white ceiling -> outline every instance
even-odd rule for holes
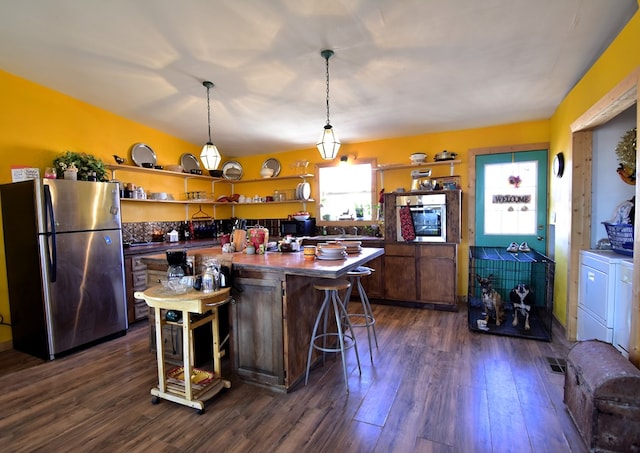
[[[206,89],[200,83],[209,79],[216,85],[211,92],[213,141],[226,157],[279,152],[313,146],[326,121],[325,90],[325,62],[319,51],[328,47],[337,53],[330,60],[330,95],[331,123],[343,143],[549,118],[563,98],[638,9],[638,0],[156,0],[0,0],[0,69],[38,83],[198,145],[207,141]]]

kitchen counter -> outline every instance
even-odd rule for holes
[[[231,322],[232,358],[234,373],[243,380],[276,390],[288,392],[304,377],[309,343],[315,318],[322,302],[323,294],[312,287],[317,278],[339,278],[351,270],[383,255],[384,248],[363,248],[361,253],[348,256],[345,260],[327,261],[305,259],[302,252],[281,253],[269,252],[263,255],[248,255],[243,253],[223,254],[219,247],[188,250],[188,255],[219,256],[232,263],[232,286]],[[151,269],[167,265],[164,253],[142,258]],[[320,356],[314,353],[314,361],[318,361]]]
[[[134,256],[151,254],[163,252],[172,249],[189,249],[211,247],[219,246],[219,239],[208,238],[206,239],[197,239],[188,241],[166,242],[168,241],[159,242],[137,243],[129,246],[125,246],[123,250],[125,256]]]

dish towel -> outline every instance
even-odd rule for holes
[[[404,206],[400,208],[400,218],[401,234],[402,238],[406,241],[413,241],[416,236],[409,206]]]

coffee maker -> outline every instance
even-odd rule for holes
[[[167,261],[169,265],[167,272],[167,279],[170,280],[179,279],[183,277],[188,274],[187,259],[187,250],[167,250],[166,255]]]

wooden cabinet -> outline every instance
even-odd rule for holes
[[[416,252],[416,246],[412,244],[389,243],[385,245],[384,266],[384,293],[385,299],[411,302],[417,300],[417,287],[416,283],[417,279]]]
[[[397,243],[387,243],[385,247],[384,264],[384,299],[427,304],[436,309],[454,310],[457,308],[456,301],[457,245],[448,243],[421,245]]]
[[[374,259],[365,265],[374,270],[371,275],[361,279],[361,282],[369,299],[384,299],[384,257],[382,256]],[[357,291],[354,289],[352,293],[352,298],[359,298]]]
[[[134,291],[144,291],[147,287],[147,271],[146,266],[138,255],[133,257],[125,257],[124,263],[125,265],[125,283],[127,303],[127,315],[129,323],[135,322],[147,318],[148,314],[148,308],[144,300],[134,298]]]
[[[234,270],[233,283],[234,290],[233,295],[235,300],[231,305],[234,371],[244,379],[276,387],[285,385],[285,370],[283,350],[283,282],[281,274],[264,271],[249,271],[240,269]]]
[[[448,244],[444,245],[436,244],[426,246],[416,246],[417,251],[416,255],[417,286],[418,300],[422,302],[432,303],[435,307],[450,308],[456,309],[456,288],[457,270],[456,266],[457,258],[457,249],[456,244]]]

